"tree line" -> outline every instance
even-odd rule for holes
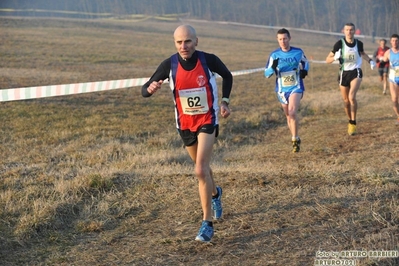
[[[37,0],[7,0],[0,3],[0,8],[53,10],[79,12],[84,18],[96,18],[100,14],[107,14],[111,16],[119,16],[135,14],[153,15],[186,14],[189,18],[236,22],[252,24],[292,27],[335,32],[340,31],[345,23],[350,22],[354,23],[361,33],[366,35],[387,36],[399,32],[399,0],[287,0],[283,1],[267,0],[137,0]],[[61,15],[55,12],[50,13],[54,16]]]

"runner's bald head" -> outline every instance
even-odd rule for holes
[[[197,38],[195,29],[190,25],[180,25],[179,28],[178,26],[174,32],[174,36],[176,39],[176,36],[183,34],[187,36],[189,36],[193,39],[195,39]]]
[[[185,60],[190,59],[193,54],[195,51],[196,47],[198,43],[198,39],[196,36],[196,32],[194,28],[192,26],[188,25],[179,25],[181,26],[177,27],[174,33],[174,40],[175,46],[180,56]]]

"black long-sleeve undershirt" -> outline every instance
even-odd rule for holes
[[[233,78],[231,73],[225,65],[216,55],[207,53],[204,52],[205,59],[208,67],[210,71],[218,74],[223,78],[222,85],[222,97],[229,98],[231,91],[233,82]],[[168,79],[170,74],[171,66],[171,58],[169,57],[162,62],[151,77],[142,87],[142,97],[149,97],[152,95],[147,90],[148,86],[154,81],[158,81]],[[178,57],[179,62],[183,68],[188,71],[194,69],[197,63],[198,57],[197,51],[195,51],[190,59],[184,60],[179,54]]]

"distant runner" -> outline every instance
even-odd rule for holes
[[[376,63],[364,52],[363,42],[354,38],[355,30],[355,25],[352,23],[347,23],[344,27],[344,33],[345,37],[335,43],[333,48],[326,58],[326,63],[331,63],[339,59],[340,68],[338,80],[344,105],[345,113],[349,119],[348,128],[348,134],[352,136],[357,133],[356,123],[357,109],[357,104],[356,95],[361,83],[363,75],[361,67],[362,65],[362,58],[368,61],[372,70],[376,67]]]
[[[394,111],[397,117],[396,125],[399,125],[399,34],[393,34],[390,39],[391,49],[385,52],[384,56],[383,61],[387,62],[389,61],[390,68],[389,71],[389,76],[390,92]]]
[[[291,37],[289,31],[284,28],[277,31],[277,40],[280,47],[271,53],[267,62],[264,73],[265,77],[270,78],[274,73],[276,76],[275,92],[286,116],[288,127],[291,133],[292,139],[293,152],[299,152],[300,148],[301,140],[299,136],[299,119],[297,114],[305,88],[302,80],[307,76],[309,68],[309,63],[302,49],[290,46]]]
[[[379,46],[375,52],[374,51],[373,57],[374,59],[377,64],[378,73],[381,81],[383,85],[383,92],[384,96],[386,94],[387,82],[387,78],[389,66],[389,62],[387,62],[383,61],[383,58],[386,51],[390,49],[386,45],[386,40],[382,38],[379,42]]]

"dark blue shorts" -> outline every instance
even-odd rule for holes
[[[381,77],[384,75],[382,74],[387,74],[389,70],[389,67],[384,67],[382,68],[378,68],[378,72]]]

